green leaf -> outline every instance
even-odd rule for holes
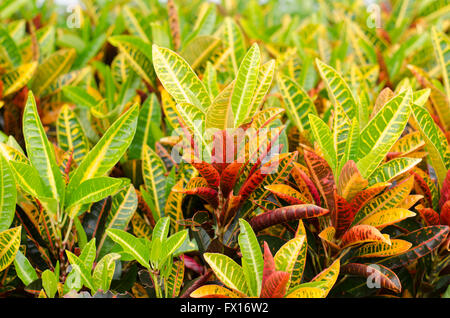
[[[118,178],[104,177],[98,177],[89,179],[81,183],[73,192],[69,192],[66,203],[66,209],[76,205],[84,205],[82,204],[97,202],[115,193],[123,184],[123,180]],[[76,215],[71,215],[72,219]]]
[[[80,261],[82,261],[89,270],[91,269],[95,260],[96,256],[96,239],[92,238],[85,246],[82,250],[82,251],[79,257]]]
[[[403,157],[405,158],[395,158],[391,160],[386,163],[379,166],[373,173],[369,179],[369,186],[381,182],[387,182],[408,171],[418,164],[422,159],[420,158],[409,158]]]
[[[37,273],[36,272],[34,268],[29,261],[22,253],[19,249],[16,255],[14,260],[14,264],[16,272],[18,276],[25,286],[29,285],[29,284],[38,279]]]
[[[92,278],[96,291],[101,290],[106,292],[110,289],[111,281],[112,281],[115,269],[115,263],[121,256],[116,253],[111,253],[104,256],[97,264],[94,270]]]
[[[325,158],[329,164],[332,170],[335,171],[336,167],[337,160],[336,153],[333,142],[333,137],[330,130],[326,124],[318,117],[312,114],[308,115],[312,131],[314,136],[320,147]]]
[[[205,124],[207,129],[210,128],[216,128],[221,130],[234,127],[234,116],[233,111],[231,107],[231,96],[235,82],[233,81],[220,92],[214,99],[206,114]],[[197,118],[201,118],[200,114]]]
[[[93,293],[96,291],[94,286],[92,282],[91,270],[85,265],[81,259],[74,254],[67,250],[66,249],[66,254],[70,263],[74,269],[78,272],[82,280],[84,286],[88,287]]]
[[[63,287],[63,293],[64,295],[73,290],[77,291],[78,292],[83,286],[83,284],[81,276],[79,272],[81,272],[79,270],[75,270],[75,264],[74,267],[67,276]]]
[[[21,55],[19,50],[14,41],[8,33],[4,28],[0,28],[0,46],[3,50],[0,50],[0,58],[1,62],[6,61],[8,66],[13,67],[19,67],[21,64]]]
[[[247,116],[246,120],[250,121],[260,108],[264,101],[264,99],[270,88],[272,83],[275,71],[275,67],[276,63],[275,60],[270,60],[261,66],[258,75],[257,84],[252,99]]]
[[[308,246],[305,227],[302,220],[299,220],[299,224],[296,233],[296,237],[300,236],[304,236],[304,239],[293,268],[291,272],[290,280],[291,282],[289,288],[292,288],[300,284],[302,280],[305,269],[306,262],[307,258],[307,254]]]
[[[359,152],[357,166],[363,177],[368,178],[381,162],[389,150],[398,139],[403,131],[408,121],[410,113],[410,103],[412,95],[411,88],[404,90],[387,102],[379,112],[372,118],[368,124],[362,131],[360,137]]]
[[[121,246],[126,253],[132,256],[143,266],[150,269],[149,262],[150,256],[150,252],[146,246],[137,238],[130,234],[122,230],[116,229],[108,229],[106,232],[110,238]]]
[[[255,42],[248,51],[241,64],[237,75],[231,98],[231,105],[234,116],[234,127],[237,127],[244,123],[249,116],[251,109],[252,98],[256,88],[260,64],[260,51],[258,46]]]
[[[413,115],[417,123],[426,144],[425,148],[428,153],[431,163],[434,169],[440,186],[442,187],[448,169],[450,169],[450,160],[446,159],[446,155],[450,152],[448,143],[444,135],[439,128],[434,122],[429,112],[424,108],[416,105],[412,105]]]
[[[166,281],[167,290],[166,293],[166,297],[173,298],[177,297],[179,295],[181,287],[183,282],[185,269],[184,262],[182,261],[177,261],[173,263],[171,271]]]
[[[89,179],[102,176],[112,169],[122,156],[130,144],[134,135],[136,129],[138,113],[138,105],[135,105],[113,123],[98,142],[84,158],[83,160],[71,176],[67,189],[68,193],[73,192],[83,182]],[[76,215],[81,208],[76,206],[70,212],[72,216]]]
[[[450,99],[450,40],[446,34],[437,31],[435,27],[432,27],[431,34],[435,54],[440,67],[441,72],[446,94],[448,99]],[[449,118],[442,118],[447,124],[450,120]]]
[[[113,79],[110,66],[106,66],[104,63],[97,61],[91,62],[95,68],[97,72],[97,76],[102,80],[104,88],[104,98],[106,99],[108,110],[113,110],[115,107],[114,103],[115,101],[115,97],[116,89],[114,79]]]
[[[192,135],[196,144],[202,146],[199,146],[202,151],[203,158],[204,162],[209,160],[210,152],[210,146],[206,138],[213,136],[208,136],[209,131],[205,131],[206,121],[206,117],[204,113],[198,108],[194,105],[187,103],[179,103],[181,104],[176,104],[176,108],[179,115],[178,119],[182,121]]]
[[[286,272],[291,274],[293,271],[303,246],[306,236],[304,235],[300,235],[290,240],[281,247],[278,251],[274,257],[275,265],[276,270]]]
[[[220,32],[224,46],[225,50],[229,50],[229,56],[228,60],[230,67],[235,73],[232,75],[237,75],[239,66],[245,54],[245,46],[244,37],[240,28],[234,20],[230,17],[225,17],[224,21],[220,29]]]
[[[240,228],[240,233],[238,239],[242,255],[242,261],[244,273],[251,296],[258,297],[261,292],[262,282],[264,263],[261,249],[257,240],[256,236],[251,227],[245,220],[241,219],[239,220]]]
[[[153,239],[158,238],[159,238],[161,242],[165,241],[169,232],[170,224],[170,218],[168,217],[163,217],[158,220],[154,227],[152,237]]]
[[[0,154],[0,232],[8,229],[12,223],[14,217],[16,205],[17,195],[15,180],[13,173],[8,163],[4,157]]]
[[[298,85],[295,81],[286,76],[282,74],[277,74],[277,81],[281,94],[283,98],[287,114],[292,123],[301,131],[308,130],[310,126],[308,116],[310,114],[318,115],[314,103],[302,87]]]
[[[187,62],[192,68],[192,69],[197,70],[204,66],[209,59],[214,55],[221,46],[221,39],[214,36],[204,35],[193,38],[190,42],[185,45],[180,54],[184,57]]]
[[[64,190],[65,184],[56,161],[54,150],[47,137],[44,129],[40,120],[33,94],[29,92],[28,97],[23,116],[23,132],[28,156],[32,164],[38,171],[45,187],[49,189],[52,197],[62,201],[64,198]],[[56,213],[56,211],[52,211],[51,212]]]
[[[67,98],[72,102],[76,104],[77,106],[90,108],[95,109],[99,102],[100,102],[88,93],[85,88],[81,87],[73,86],[65,86],[62,90],[66,98]]]
[[[125,19],[125,23],[130,33],[146,41],[146,42],[150,42],[152,38],[152,32],[150,24],[146,20],[146,19],[140,11],[127,5],[123,6],[123,14]]]
[[[216,19],[217,14],[215,5],[211,3],[207,3],[205,2],[200,5],[198,12],[197,18],[193,27],[193,30],[186,41],[187,42],[198,35],[203,35],[210,34],[214,30]]]
[[[336,151],[336,158],[337,156],[336,165],[344,157],[346,148],[346,144],[351,127],[351,122],[349,118],[345,112],[341,104],[336,104],[334,108],[333,131],[333,136],[334,144]]]
[[[166,167],[161,159],[151,148],[144,144],[144,153],[142,165],[142,173],[145,185],[149,195],[151,202],[155,208],[155,213],[161,217],[163,216],[165,203],[166,199],[165,194],[166,177],[165,176],[166,172]]]
[[[82,160],[89,150],[89,146],[87,138],[84,133],[83,129],[79,120],[75,113],[70,109],[68,105],[64,105],[61,109],[56,123],[58,144],[61,149],[65,151],[73,152],[73,159],[78,165]]]
[[[344,152],[339,163],[337,172],[337,176],[340,176],[342,169],[347,162],[351,160],[356,161],[357,156],[359,152],[359,123],[357,118],[353,118],[346,142]]]
[[[351,119],[355,117],[358,118],[358,104],[349,86],[342,77],[335,69],[319,60],[320,59],[316,59],[316,63],[320,74],[323,79],[333,106],[340,104],[344,111],[348,116]]]
[[[9,266],[13,261],[19,249],[21,237],[21,226],[13,228],[0,232],[0,272]]]
[[[216,70],[212,64],[208,61],[206,65],[206,69],[205,69],[202,81],[211,97],[213,97],[213,98],[218,95],[219,91],[219,89],[217,81],[217,74]]]
[[[9,162],[12,171],[13,171],[17,185],[19,186],[22,191],[36,198],[47,197],[51,195],[44,186],[37,170],[37,169],[30,165],[25,163],[14,161]]]
[[[109,229],[111,228],[125,230],[134,214],[138,205],[138,201],[135,188],[132,184],[130,186],[120,191],[120,192],[113,196],[110,211],[107,217],[105,224],[105,229]],[[98,247],[102,256],[104,252],[109,252],[112,243],[105,233],[104,233]]]
[[[170,236],[168,239],[163,242],[163,246],[162,251],[164,256],[162,257],[160,263],[164,263],[167,258],[173,257],[173,255],[177,250],[180,246],[182,246],[187,237],[188,233],[188,230],[183,230],[181,231],[176,233]]]
[[[137,126],[136,133],[129,149],[129,159],[142,159],[144,156],[144,144],[154,149],[156,140],[157,141],[163,136],[159,128],[161,121],[161,109],[155,94],[151,94],[145,101],[140,109]]]
[[[151,47],[149,43],[142,39],[135,36],[123,35],[117,35],[109,38],[108,40],[112,45],[119,48],[120,52],[124,55],[126,59],[129,64],[133,69],[143,80],[149,84],[154,85],[155,80],[156,76],[152,63]]]
[[[159,269],[160,269],[160,262],[162,247],[162,242],[160,238],[158,237],[156,238],[152,238],[150,254],[150,261],[152,265],[152,268]]]
[[[161,48],[154,44],[152,49],[153,55],[153,63],[157,75],[166,90],[170,93],[177,103],[189,103],[197,107],[204,112],[205,112],[211,103],[210,97],[204,85],[194,72],[187,62],[176,53],[166,48]]]
[[[32,82],[31,87],[32,91],[38,96],[48,88],[52,84],[57,80],[60,75],[67,73],[74,62],[76,54],[75,49],[61,49],[63,50],[56,51],[41,63],[39,64]]]
[[[87,243],[87,236],[85,230],[82,225],[79,218],[74,218],[74,224],[76,229],[77,235],[78,244],[81,249],[84,249]]]
[[[55,295],[57,291],[58,279],[55,274],[51,271],[47,269],[43,272],[41,277],[42,279],[42,284],[46,294],[49,298],[53,298]]]
[[[217,253],[205,253],[204,257],[207,263],[208,263],[218,279],[228,287],[245,295],[247,295],[248,289],[243,269],[234,261],[229,257],[225,255]]]
[[[23,64],[11,71],[6,73],[1,76],[1,80],[3,83],[3,96],[7,96],[12,94],[16,92],[26,85],[32,77],[35,71],[37,66],[37,62],[33,62],[31,63]]]

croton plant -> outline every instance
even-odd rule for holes
[[[58,297],[215,298],[450,297],[450,22],[450,2],[383,0],[368,5],[365,1],[291,1],[223,0],[216,3],[199,0],[83,0],[68,8],[49,1],[2,0],[0,6],[0,297]]]

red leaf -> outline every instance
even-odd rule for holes
[[[190,269],[201,275],[203,273],[204,269],[200,264],[198,264],[194,258],[187,255],[183,255],[179,256],[183,259],[185,266],[185,267]]]
[[[431,191],[426,182],[421,176],[413,171],[411,171],[411,174],[414,175],[415,187],[416,192],[423,195],[426,199],[429,207],[433,207],[432,200],[432,196]]]
[[[304,156],[309,169],[322,196],[325,200],[327,207],[330,211],[332,223],[333,226],[336,227],[337,221],[337,215],[335,209],[335,203],[334,192],[336,191],[336,187],[333,174],[331,169],[325,159],[322,158],[315,153],[307,150],[305,150]]]
[[[290,275],[289,273],[280,271],[276,271],[270,275],[266,282],[263,284],[260,297],[263,298],[283,298],[285,295],[287,289],[287,285],[289,281]]]
[[[193,157],[189,158],[184,157],[189,163],[197,169],[202,177],[207,181],[208,185],[215,189],[217,189],[219,185],[220,180],[220,176],[217,170],[210,164],[204,161],[200,161],[199,159]]]
[[[447,172],[447,174],[442,186],[441,193],[440,201],[439,202],[439,206],[441,210],[446,202],[450,200],[450,168]]]
[[[242,201],[248,198],[251,194],[263,181],[266,178],[267,174],[263,174],[259,168],[257,171],[250,176],[243,185],[240,190],[238,194],[242,199]]]
[[[300,168],[298,166],[295,162],[294,165],[291,171],[293,176],[297,183],[297,178],[301,178],[305,183],[307,186],[309,191],[313,198],[316,205],[320,205],[320,196],[318,191],[316,187],[313,182],[307,174]]]
[[[234,141],[230,139],[227,139],[227,130],[222,130],[215,133],[213,137],[212,152],[211,150],[212,158],[212,164],[216,169],[220,173],[224,172],[223,171],[228,165],[231,162],[236,158],[232,157],[230,162],[227,157],[227,153],[226,148],[227,150],[228,143],[233,143],[232,148],[234,151],[234,155],[236,152],[236,145],[234,145]]]
[[[238,162],[233,162],[225,168],[221,174],[220,179],[220,186],[222,193],[225,198],[227,198],[230,193],[232,192],[233,188],[235,185],[242,163]]]
[[[259,141],[261,143],[255,148],[253,153],[251,153],[245,161],[244,165],[242,167],[242,171],[244,171],[250,163],[254,163],[251,168],[248,174],[247,178],[253,175],[257,168],[259,168],[264,158],[268,155],[270,155],[270,151],[273,145],[278,138],[282,131],[284,126],[277,128],[276,132],[272,132],[273,136],[271,135],[271,139],[265,142]],[[247,143],[242,149],[239,155],[238,162],[243,162],[246,154],[249,150]],[[283,145],[279,145],[280,149],[278,151],[279,154]],[[263,136],[259,138],[262,138],[267,136]],[[241,152],[244,151],[244,153]]]
[[[219,225],[223,225],[227,224],[229,220],[231,220],[234,216],[240,205],[243,201],[242,197],[239,195],[235,196],[231,195],[226,202],[219,216],[218,215]]]
[[[417,207],[416,209],[425,221],[427,225],[428,226],[432,225],[436,225],[440,224],[439,215],[439,214],[432,209],[430,208],[421,208]]]
[[[320,207],[315,205],[307,204],[301,205],[293,205],[276,209],[259,215],[254,217],[250,222],[250,224],[255,232],[257,232],[273,225],[296,220],[307,218],[311,218],[325,215],[329,213],[329,210]]]
[[[440,224],[446,225],[450,226],[450,200],[446,202],[442,207],[440,215]]]
[[[336,194],[336,206],[337,220],[336,233],[336,237],[340,237],[349,227],[353,220],[355,213],[352,209],[352,206],[342,197]]]
[[[356,225],[351,228],[343,235],[342,240],[342,246],[346,246],[352,243],[367,241],[380,241],[385,242],[386,238],[381,234],[379,230],[372,226],[368,225]]]
[[[352,208],[353,213],[356,214],[360,209],[360,208],[377,195],[387,187],[391,184],[387,183],[379,183],[366,189],[359,192],[350,202],[350,204]]]
[[[266,281],[269,277],[271,275],[276,271],[274,259],[267,242],[264,241],[264,261],[263,276],[262,283],[263,287]]]
[[[384,266],[376,264],[374,267],[368,264],[350,263],[342,266],[339,273],[361,276],[366,278],[371,277],[376,277],[376,282],[380,284],[380,287],[388,289],[400,294],[402,288],[401,283],[399,279],[395,273],[391,270]]]
[[[210,204],[215,208],[218,206],[218,192],[215,190],[211,188],[205,187],[199,187],[191,189],[187,189],[180,191],[182,192],[189,195],[196,195],[200,197],[206,201]]]

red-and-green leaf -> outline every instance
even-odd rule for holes
[[[413,247],[406,252],[402,254],[386,258],[377,263],[392,269],[398,268],[408,264],[430,253],[435,249],[447,238],[449,231],[449,226],[440,225],[438,226],[431,226],[422,228],[404,235],[397,236],[396,238],[407,241],[413,244]]]

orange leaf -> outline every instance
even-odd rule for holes
[[[356,225],[351,228],[343,235],[341,245],[345,247],[366,242],[379,241],[384,242],[390,245],[390,240],[386,239],[380,231],[376,228],[372,226],[368,225]]]
[[[265,186],[265,188],[278,197],[292,205],[293,204],[306,204],[308,200],[299,192],[293,188],[287,185],[281,184],[275,184],[271,185]]]

